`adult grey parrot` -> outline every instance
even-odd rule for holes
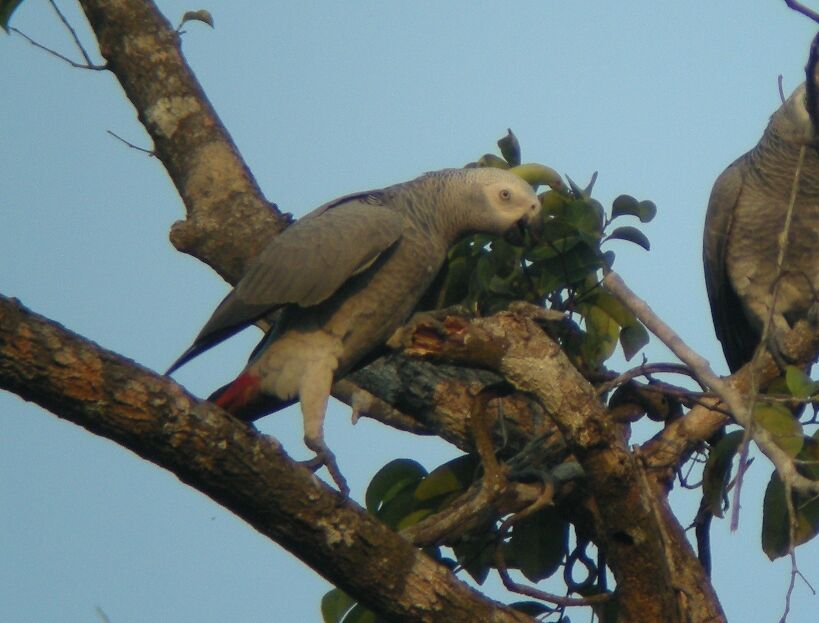
[[[815,143],[816,134],[806,107],[806,92],[804,84],[797,88],[773,115],[758,144],[730,165],[716,180],[710,197],[705,224],[703,252],[706,284],[717,336],[722,345],[730,370],[735,371],[751,360],[773,305],[772,323],[768,348],[777,356],[781,337],[797,320],[814,316],[819,286],[819,157]],[[806,148],[793,211],[787,248],[775,302],[773,298],[780,244],[800,152],[804,144]]]
[[[323,436],[323,420],[333,381],[349,372],[406,321],[442,266],[450,246],[467,233],[514,234],[540,219],[540,204],[531,186],[513,173],[493,168],[446,169],[380,190],[352,194],[327,203],[301,219],[277,236],[257,257],[237,285],[219,305],[190,348],[169,368],[167,375],[202,352],[276,310],[281,310],[274,324],[257,347],[241,375],[210,397],[212,401],[242,419],[253,420],[299,399],[303,415],[305,444],[317,454],[314,466],[325,465],[343,492],[347,487]]]

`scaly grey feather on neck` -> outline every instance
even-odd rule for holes
[[[476,209],[475,202],[480,200],[481,196],[477,187],[470,183],[474,174],[468,169],[448,169],[427,174],[409,183],[403,185],[400,191],[402,210],[425,237],[434,237],[448,247],[469,228],[471,212]],[[429,202],[430,197],[434,197],[435,209],[431,211],[425,202]]]
[[[785,198],[789,197],[801,147],[808,138],[806,132],[801,132],[789,120],[782,118],[773,118],[759,143],[748,155],[751,174],[770,191]],[[819,157],[816,146],[808,145],[806,151],[800,177],[800,196],[819,196]]]

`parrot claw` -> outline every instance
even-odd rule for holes
[[[349,487],[339,468],[334,454],[326,445],[323,441],[305,439],[305,445],[316,453],[316,457],[300,463],[314,473],[324,465],[343,496],[348,497],[350,492]]]

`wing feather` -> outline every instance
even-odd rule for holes
[[[758,341],[758,335],[749,322],[738,295],[732,286],[727,269],[726,252],[736,206],[740,200],[743,183],[743,171],[748,167],[746,154],[731,164],[717,179],[712,190],[706,217],[703,250],[705,280],[716,334],[722,345],[729,369],[733,372],[750,360]]]
[[[167,375],[191,359],[279,307],[290,304],[308,307],[316,305],[329,298],[351,277],[366,269],[400,238],[406,223],[401,214],[387,206],[385,197],[380,191],[346,196],[322,206],[293,224],[273,240],[252,263],[247,272],[216,309],[191,346],[168,370]]]

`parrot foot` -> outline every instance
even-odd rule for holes
[[[313,440],[305,439],[305,443],[309,449],[313,450],[317,454],[314,458],[300,463],[314,472],[324,466],[327,470],[343,496],[348,497],[350,492],[349,487],[339,468],[334,454],[326,445],[322,440]]]

